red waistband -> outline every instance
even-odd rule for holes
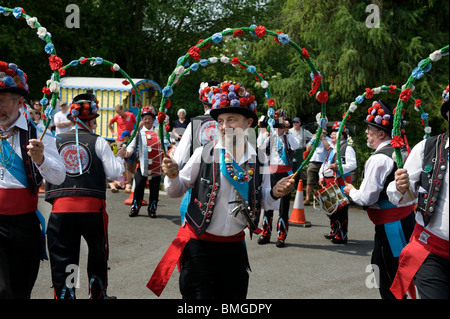
[[[38,203],[38,196],[33,194],[29,188],[23,188],[5,189],[1,188],[0,191],[0,215],[18,215],[37,211]]]
[[[334,177],[324,177],[326,184],[328,185],[332,183],[336,180],[337,187],[338,186],[345,186],[344,179],[340,176],[336,178]],[[352,179],[351,175],[347,175],[346,177],[345,175],[345,181],[348,183],[352,183]]]
[[[291,166],[287,165],[269,165],[269,169],[270,173],[283,173],[288,172],[292,170]]]
[[[156,268],[146,286],[158,296],[161,294],[168,282],[174,269],[176,264],[181,268],[181,258],[184,248],[190,239],[196,239],[215,242],[234,242],[243,241],[245,238],[244,230],[233,236],[218,236],[207,233],[206,232],[199,236],[194,231],[191,225],[186,223],[185,226],[180,227],[176,237],[171,244]]]
[[[369,208],[366,210],[369,218],[375,225],[380,225],[400,220],[408,216],[414,209],[414,204],[402,207],[391,208],[385,209],[373,209]]]
[[[85,213],[83,212],[92,213],[96,213],[94,212],[103,213],[106,206],[105,201],[106,200],[98,198],[81,196],[70,196],[66,197],[61,197],[53,199],[52,213]]]
[[[397,299],[402,299],[407,290],[408,290],[414,294],[414,284],[413,279],[418,270],[430,253],[433,253],[448,260],[449,258],[449,241],[445,240],[434,235],[424,229],[424,227],[416,223],[415,228],[408,244],[403,249],[400,255],[398,269],[392,285],[390,289]]]

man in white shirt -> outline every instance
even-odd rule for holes
[[[0,61],[0,231],[0,298],[29,299],[38,274],[40,259],[46,259],[45,234],[45,220],[38,210],[38,191],[43,179],[56,184],[63,183],[65,176],[64,165],[57,151],[54,139],[46,135],[40,140],[35,128],[27,120],[20,110],[28,93],[27,75],[15,64]]]
[[[367,145],[375,151],[365,163],[364,177],[358,191],[352,184],[345,185],[344,192],[357,204],[363,207],[371,220],[375,225],[375,239],[371,262],[379,268],[379,282],[380,294],[383,299],[392,299],[396,297],[389,290],[398,267],[398,258],[402,249],[409,240],[414,227],[414,200],[409,201],[403,204],[395,205],[388,201],[386,190],[388,185],[394,178],[394,174],[397,166],[392,157],[394,150],[390,143],[394,117],[392,107],[382,99],[374,102],[368,110],[368,114],[365,121],[368,125],[366,132],[367,136]]]
[[[414,292],[414,284],[416,285],[421,299],[449,299],[449,168],[449,149],[448,132],[429,138],[418,143],[412,150],[406,161],[403,169],[398,169],[395,173],[395,180],[388,185],[387,192],[390,201],[396,205],[411,201],[409,194],[413,195],[414,199],[418,199],[415,229],[408,244],[401,252],[398,270],[391,290],[397,298],[403,298],[407,289],[411,287]],[[441,106],[441,115],[449,122],[449,86],[444,92],[444,102]]]
[[[243,241],[245,237],[244,229],[249,226],[251,233],[256,229],[261,208],[274,210],[277,199],[291,192],[293,188],[293,180],[288,178],[282,179],[272,189],[266,165],[267,160],[263,154],[258,154],[247,138],[248,130],[257,124],[256,105],[253,94],[240,83],[225,81],[219,85],[220,91],[214,96],[211,116],[217,121],[220,134],[218,139],[209,143],[203,148],[197,148],[192,156],[180,172],[176,162],[166,157],[163,162],[163,169],[165,173],[165,190],[170,197],[181,197],[188,189],[193,188],[192,194],[185,221],[181,227],[176,238],[154,272],[147,286],[159,296],[169,279],[175,263],[181,262],[180,291],[184,298],[193,299],[219,299],[234,298],[243,299],[247,296],[249,266],[247,253]]]
[[[65,132],[70,131],[73,125],[73,124],[67,117],[69,114],[68,106],[66,102],[61,102],[60,107],[60,111],[56,112],[54,116],[54,123],[56,128],[55,130],[56,134],[59,134]]]

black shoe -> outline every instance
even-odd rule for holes
[[[332,233],[325,233],[324,236],[326,239],[332,239],[336,236],[331,234]]]
[[[258,239],[258,244],[262,245],[266,244],[270,242],[270,237],[265,236],[261,235]]]
[[[347,244],[347,239],[342,239],[334,237],[334,238],[331,239],[331,242],[334,244]]]
[[[130,209],[129,216],[130,217],[135,217],[137,216],[139,212],[138,211],[135,207],[133,207]]]
[[[285,241],[282,239],[277,239],[276,247],[277,246],[279,248],[285,247]]]
[[[153,210],[149,210],[148,213],[149,217],[152,218],[156,218],[156,212]]]

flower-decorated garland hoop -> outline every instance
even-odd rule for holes
[[[93,57],[89,58],[81,57],[79,59],[73,60],[69,63],[63,66],[61,60],[57,67],[57,71],[58,75],[62,77],[66,74],[67,69],[81,65],[89,64],[91,66],[96,66],[102,64],[108,66],[112,72],[119,72],[127,79],[122,82],[125,85],[131,84],[136,95],[137,99],[138,115],[137,115],[135,128],[132,133],[129,140],[126,145],[130,143],[136,135],[139,128],[139,124],[141,119],[141,114],[142,104],[141,97],[139,91],[134,82],[128,74],[117,64],[104,59],[100,57]],[[54,107],[49,108],[47,107],[48,103],[47,95],[51,93],[56,89],[59,93],[60,88],[60,84],[51,79],[47,81],[47,86],[44,87],[42,91],[43,91],[44,95],[40,102],[44,109],[45,107],[44,113],[48,118],[52,118],[53,114]]]
[[[200,59],[201,51],[210,47],[211,43],[220,43],[224,37],[242,37],[246,32],[252,35],[261,38],[267,35],[273,36],[275,41],[283,45],[289,44],[305,59],[313,75],[312,90],[308,93],[312,96],[315,95],[317,100],[321,103],[321,116],[324,120],[320,122],[326,124],[326,103],[328,99],[328,92],[324,91],[322,77],[311,60],[308,51],[304,48],[302,48],[293,41],[289,39],[288,35],[281,32],[275,32],[267,29],[263,26],[253,25],[249,27],[233,28],[228,28],[221,32],[214,33],[212,36],[206,39],[201,39],[196,45],[191,47],[185,55],[178,59],[177,65],[169,78],[167,83],[162,92],[162,97],[158,115],[158,120],[160,127],[160,135],[163,135],[163,123],[168,107],[170,107],[170,101],[169,97],[173,94],[173,88],[181,74],[185,71],[184,66],[189,58],[202,62]],[[307,158],[301,164],[296,173],[305,165],[307,164],[318,144],[319,140],[317,138],[313,145],[312,150]],[[252,66],[247,66],[247,70],[252,73],[256,73],[256,69]],[[317,133],[320,135],[324,126],[319,126]],[[270,102],[273,103],[270,107],[275,105],[274,100],[269,98]]]
[[[401,123],[401,115],[405,106],[407,101],[411,98],[411,94],[413,89],[413,84],[416,79],[420,79],[424,74],[430,70],[432,66],[431,62],[435,62],[439,61],[442,57],[449,54],[449,45],[435,51],[429,55],[426,59],[421,60],[416,68],[414,68],[410,76],[407,81],[403,86],[403,89],[401,93],[397,102],[397,111],[394,116],[394,124],[392,133],[393,133],[391,144],[395,149],[397,164],[398,168],[403,168],[403,161],[400,148],[402,143],[399,143],[401,139],[401,129],[400,131]]]
[[[358,96],[350,105],[348,109],[344,114],[341,124],[338,131],[337,140],[340,141],[343,130],[347,121],[350,117],[350,113],[352,113],[357,109],[357,105],[361,104],[365,100],[372,99],[378,94],[388,92],[393,94],[402,92],[402,90],[394,85],[382,85],[382,86],[370,89],[371,88],[366,88],[364,93]],[[424,112],[424,110],[421,105],[422,101],[411,96],[414,100],[415,105],[414,109],[420,113],[423,122],[425,134],[424,138],[428,138],[431,132],[431,128],[428,122],[428,114]],[[344,176],[342,165],[340,153],[340,148],[336,148],[336,158],[341,176]]]
[[[0,6],[0,14],[7,16],[11,14],[15,18],[20,20],[25,19],[30,28],[37,29],[37,34],[40,39],[46,42],[44,49],[46,53],[50,55],[49,58],[49,65],[53,72],[54,82],[59,82],[59,75],[58,70],[54,68],[55,62],[58,63],[57,61],[61,60],[56,54],[56,50],[54,45],[51,39],[51,35],[46,28],[41,25],[36,17],[32,17],[26,13],[24,9],[20,7],[16,7],[13,9],[5,7]],[[52,90],[53,87],[51,85],[51,102],[50,104],[53,110],[57,103],[59,96],[59,90]],[[40,140],[43,138],[50,123],[50,120],[48,120],[42,133]],[[28,120],[32,122],[30,117]]]

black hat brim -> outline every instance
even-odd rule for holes
[[[248,118],[252,118],[253,120],[251,127],[255,127],[257,125],[258,119],[257,115],[249,109],[248,108],[231,106],[226,106],[228,107],[221,107],[213,109],[210,112],[211,118],[212,116],[214,120],[218,121],[218,117],[220,114],[229,113],[237,113],[245,116]]]
[[[0,89],[0,93],[9,93],[18,94],[26,98],[28,95],[28,91],[23,88],[15,87],[1,87]]]
[[[441,113],[442,117],[448,121],[449,119],[447,115],[447,112],[449,112],[450,106],[450,101],[445,101],[441,106]]]

